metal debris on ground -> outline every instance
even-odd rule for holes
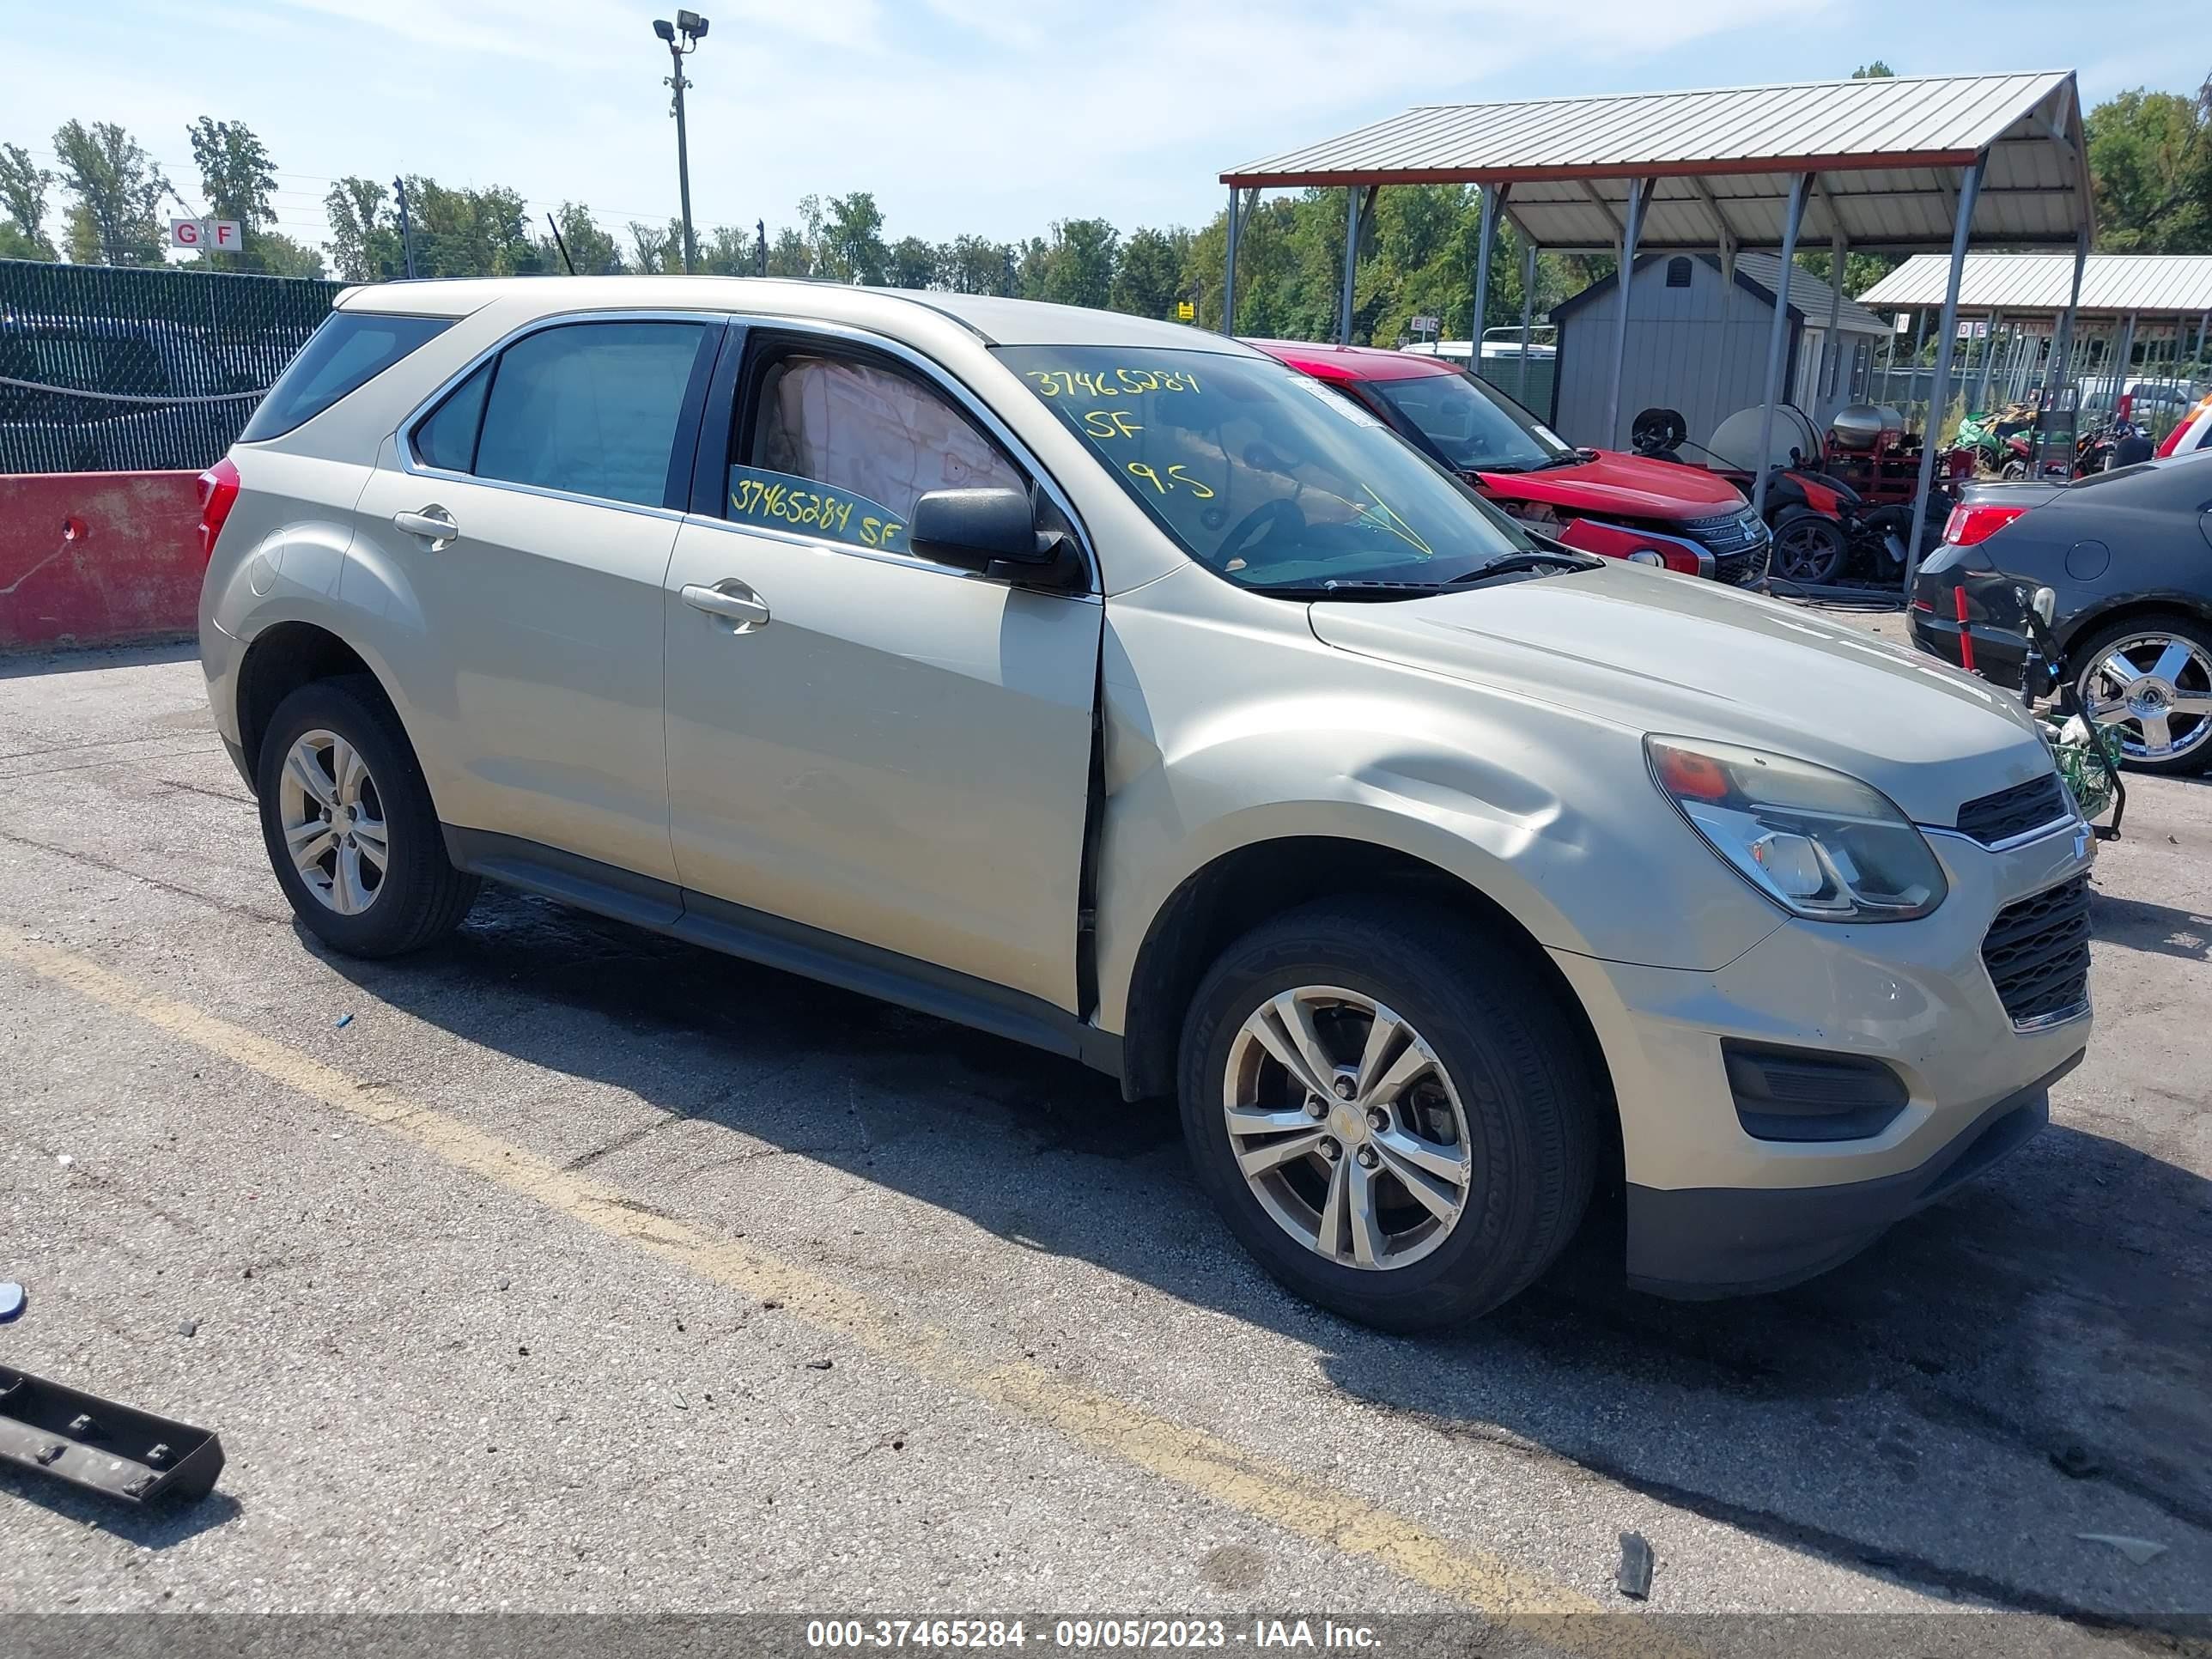
[[[2139,1566],[2146,1565],[2168,1551],[2166,1545],[2135,1536],[2091,1533],[2078,1533],[2075,1535],[2079,1540],[2107,1545],[2118,1550],[2132,1564]]]
[[[825,1358],[806,1361],[806,1368],[819,1370],[828,1370],[833,1368],[834,1362],[830,1358]]]
[[[1654,1570],[1654,1557],[1650,1543],[1638,1533],[1631,1532],[1620,1534],[1621,1557],[1616,1577],[1617,1588],[1623,1595],[1643,1601],[1648,1597]]]
[[[180,1322],[178,1334],[186,1338],[194,1337],[198,1328],[198,1321],[188,1319]]]
[[[354,1016],[350,1012],[339,1017],[335,1022],[335,1029],[343,1029],[350,1024],[353,1021]]]

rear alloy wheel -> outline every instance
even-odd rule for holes
[[[292,744],[282,766],[277,811],[285,844],[302,884],[319,902],[342,915],[358,915],[375,902],[389,866],[389,834],[377,785],[359,750],[333,732],[317,728],[302,733]]]
[[[1225,950],[1195,991],[1182,1037],[1178,1093],[1194,1171],[1233,1233],[1263,1267],[1297,1294],[1348,1317],[1389,1329],[1411,1332],[1474,1317],[1513,1296],[1544,1270],[1576,1231],[1593,1188],[1601,1096],[1585,1043],[1537,957],[1401,897],[1370,896],[1307,904],[1254,930]]]
[[[1774,526],[1771,567],[1771,574],[1790,582],[1802,585],[1823,585],[1832,582],[1842,573],[1848,554],[1848,543],[1841,526],[1831,519],[1808,507],[1797,507],[1784,511]]]
[[[2097,635],[2078,650],[2077,659],[2084,664],[2076,686],[2082,704],[2100,724],[2112,727],[2127,763],[2150,772],[2194,773],[2212,763],[2212,629],[2179,617],[2141,618]]]
[[[422,772],[399,721],[373,678],[349,676],[301,685],[277,705],[263,735],[255,781],[264,838],[274,872],[301,926],[341,952],[358,957],[386,957],[419,949],[457,927],[474,901],[481,883],[452,866]]]

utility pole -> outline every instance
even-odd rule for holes
[[[767,276],[768,257],[768,246],[765,235],[764,219],[757,221],[757,275],[763,277]]]
[[[414,280],[416,275],[415,247],[408,204],[406,188],[404,178],[395,176],[394,184],[404,244],[405,276],[408,280]]]
[[[673,91],[672,113],[677,125],[682,222],[684,270],[689,275],[696,269],[696,252],[689,185],[684,92],[691,84],[684,73],[684,59],[708,32],[709,20],[689,10],[678,10],[673,21],[656,20],[653,26],[656,35],[667,45],[672,58],[672,74],[664,81]]]

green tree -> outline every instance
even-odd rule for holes
[[[2186,252],[2212,251],[2212,80],[2195,97],[2138,89],[2120,94],[2092,110],[2084,122],[2093,182],[2100,249],[2117,252]]]
[[[547,269],[545,252],[530,233],[526,208],[518,192],[501,185],[473,190],[448,188],[427,177],[410,176],[405,180],[416,246],[416,272],[419,276],[501,276],[542,272]]]
[[[544,250],[547,270],[564,272],[568,267],[562,260],[561,244],[564,243],[576,275],[613,274],[622,271],[623,263],[615,237],[598,224],[587,208],[580,204],[564,202],[553,216],[560,233],[560,244],[550,241]]]
[[[749,276],[757,273],[757,248],[755,233],[748,227],[719,226],[701,241],[697,270],[703,274],[731,276]]]
[[[1882,60],[1875,59],[1854,70],[1850,78],[1856,80],[1866,80],[1894,78],[1895,72]]]
[[[939,251],[934,246],[919,237],[910,235],[902,239],[890,249],[885,270],[890,286],[918,290],[936,286],[939,280]]]
[[[1007,245],[975,235],[963,234],[939,249],[939,262],[942,279],[951,292],[1007,296],[1014,292],[1015,252]]]
[[[325,212],[332,231],[328,248],[341,280],[361,283],[396,279],[405,275],[404,251],[390,192],[381,183],[351,175],[336,181],[325,198]]]
[[[872,192],[855,191],[830,202],[815,239],[820,255],[820,275],[842,283],[879,285],[884,283],[889,252],[883,238],[884,218]]]
[[[1103,308],[1109,303],[1119,252],[1119,234],[1113,225],[1102,218],[1070,219],[1054,224],[1037,297],[1052,302]]]
[[[1184,296],[1182,270],[1192,234],[1179,227],[1167,231],[1141,227],[1132,232],[1122,245],[1120,260],[1111,283],[1109,303],[1116,311],[1157,319],[1171,318],[1177,301]]]
[[[264,275],[291,277],[324,279],[328,274],[322,254],[315,248],[276,231],[264,229],[254,236],[245,251],[246,269]]]
[[[47,192],[55,181],[54,174],[34,165],[29,153],[20,145],[0,145],[0,257],[52,261],[59,255],[45,231]]]
[[[768,275],[779,277],[804,278],[814,274],[815,266],[813,252],[804,234],[796,227],[780,228],[770,246],[768,261]]]
[[[201,181],[208,217],[234,220],[241,225],[244,240],[240,249],[220,252],[203,248],[199,259],[218,270],[260,270],[262,266],[253,255],[262,233],[275,223],[273,197],[276,185],[271,160],[263,142],[243,122],[221,122],[204,116],[186,129]]]
[[[53,141],[64,184],[75,198],[69,213],[68,241],[72,261],[122,265],[149,265],[162,264],[166,234],[159,210],[164,199],[174,194],[167,179],[139,144],[119,125],[70,121],[58,130]]]
[[[666,274],[681,272],[681,222],[672,221],[664,228],[631,221],[629,228],[631,241],[630,268],[638,272]]]

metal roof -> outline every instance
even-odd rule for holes
[[[1792,271],[1789,311],[1801,321],[1825,329],[1833,295],[1829,284],[1800,267]],[[1736,257],[1736,283],[1756,294],[1771,309],[1779,279],[1781,261],[1778,254],[1746,251]],[[1846,296],[1838,313],[1838,327],[1844,333],[1889,335],[1892,325]],[[1611,273],[1556,305],[1548,314],[1554,321],[1612,289],[1616,277]],[[1656,259],[1674,256],[1639,254],[1635,267],[1640,272]],[[1699,255],[1706,264],[1717,269],[1719,262],[1711,252]]]
[[[2212,254],[2091,254],[2085,264],[2080,311],[2118,315],[2130,312],[2198,318],[2212,313]],[[1969,254],[1965,263],[1960,301],[1962,311],[2004,311],[2017,314],[2063,312],[2070,293],[2074,260],[2070,254]],[[1919,254],[1911,258],[1860,297],[1863,305],[1904,309],[1941,306],[1945,299],[1948,258]]]
[[[1603,252],[1615,243],[1632,179],[1656,180],[1638,245],[1652,251],[1712,248],[1727,234],[1747,247],[1780,245],[1791,174],[1814,175],[1802,236],[1816,247],[1840,227],[1855,246],[1899,250],[1949,246],[1962,172],[1981,154],[1989,158],[1972,230],[1978,242],[2069,245],[2093,220],[2077,88],[2070,70],[1959,76],[1909,77],[1482,104],[1423,106],[1354,131],[1224,172],[1222,182],[1237,187],[1294,187],[1437,182],[1506,185],[1505,216],[1540,246]]]

